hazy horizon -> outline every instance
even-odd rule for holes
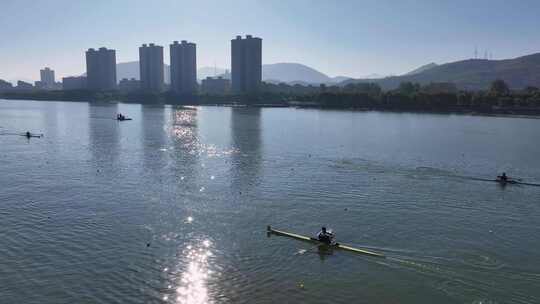
[[[463,1],[448,3],[434,3],[426,0],[393,2],[389,1],[341,1],[336,4],[319,1],[297,1],[293,3],[284,3],[257,1],[237,1],[226,3],[212,1],[181,3],[174,1],[160,1],[159,5],[145,1],[99,1],[74,3],[66,0],[48,1],[3,1],[0,28],[3,43],[0,49],[0,79],[10,80],[21,79],[38,80],[40,68],[48,66],[55,70],[58,79],[64,76],[82,74],[85,70],[84,51],[89,48],[106,47],[117,50],[117,63],[138,60],[138,45],[151,42],[165,46],[165,60],[168,64],[168,45],[175,40],[187,40],[197,43],[197,67],[212,66],[230,68],[230,40],[236,36],[249,34],[263,38],[263,64],[282,62],[296,62],[312,67],[330,76],[342,76],[359,77],[375,73],[384,75],[405,73],[429,62],[442,63],[472,58],[476,46],[480,57],[487,51],[493,54],[493,59],[510,58],[537,52],[540,48],[540,43],[536,32],[540,22],[534,14],[540,3],[531,0],[508,4],[503,1],[477,1],[473,4]]]

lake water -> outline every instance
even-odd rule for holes
[[[0,133],[35,132],[44,134],[43,138],[0,135],[0,303],[461,303],[540,303],[540,187],[498,184],[474,179],[491,179],[503,170],[530,183],[540,183],[540,120],[533,119],[394,113],[307,110],[287,108],[174,107],[127,104],[99,104],[0,100]],[[386,260],[337,250],[330,252],[311,244],[280,236],[266,236],[266,225],[306,235],[315,234],[323,224],[333,228],[340,242],[385,253]],[[119,111],[134,120],[122,122],[112,120]]]

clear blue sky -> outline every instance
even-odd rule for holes
[[[58,76],[79,74],[85,71],[84,52],[87,48],[104,46],[117,49],[117,62],[138,60],[138,45],[151,42],[166,46],[173,40],[188,40],[197,43],[198,66],[215,66],[228,68],[230,64],[230,39],[239,34],[252,34],[263,38],[263,63],[296,62],[306,64],[332,76],[343,75],[356,77],[373,73],[386,74],[400,74],[430,62],[444,63],[473,57],[475,45],[482,57],[485,49],[492,51],[494,59],[515,57],[540,51],[540,0],[505,1],[501,0],[456,0],[452,1],[434,0],[391,0],[311,1],[303,0],[277,1],[217,1],[145,0],[0,0],[0,79],[37,79],[40,67],[49,66],[56,70]]]

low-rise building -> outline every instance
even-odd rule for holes
[[[224,94],[229,92],[230,90],[230,80],[222,77],[206,77],[208,78],[202,80],[201,89],[202,93],[213,94]]]
[[[11,83],[4,80],[0,79],[0,92],[3,91],[8,91],[13,89],[13,85]]]
[[[34,86],[36,89],[43,90],[41,89],[46,89],[46,87],[47,87],[45,83],[41,81],[36,81],[34,82]]]
[[[66,77],[62,78],[62,89],[65,90],[78,90],[87,89],[87,78],[83,76],[79,76],[77,77],[73,76],[71,77]]]
[[[17,85],[16,89],[19,90],[30,90],[34,89],[34,86],[30,83],[23,81],[19,81],[21,80],[17,81]]]
[[[141,82],[138,80],[134,78],[128,79],[126,78],[124,78],[120,80],[118,87],[120,91],[128,92],[137,91],[141,89]]]
[[[60,82],[55,82],[51,84],[47,84],[42,81],[35,81],[34,84],[35,89],[42,90],[61,90],[62,88],[62,83]]]

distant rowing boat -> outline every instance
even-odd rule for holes
[[[492,179],[474,178],[470,178],[473,180],[489,182],[495,182],[501,185],[518,185],[535,186],[540,187],[540,184],[523,182],[523,181],[515,179],[511,179],[503,180],[498,178],[496,179]]]
[[[341,244],[337,243],[333,245],[329,245],[325,243],[321,242],[317,239],[312,237],[309,237],[274,229],[270,226],[267,226],[267,232],[278,235],[285,236],[300,240],[318,244],[330,246],[334,248],[367,255],[376,257],[380,257],[384,258],[385,256],[382,254],[363,249],[356,248]]]

